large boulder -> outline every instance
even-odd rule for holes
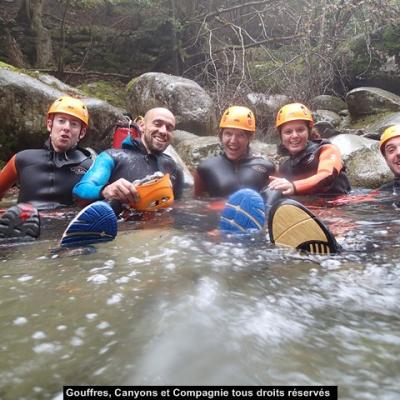
[[[400,124],[400,112],[395,112],[397,113],[390,113],[382,115],[382,117],[373,122],[369,128],[368,131],[365,136],[374,139],[379,140],[381,135],[385,129],[391,126],[396,124]]]
[[[289,102],[288,96],[284,95],[267,95],[263,93],[249,93],[247,96],[247,104],[250,109],[255,113],[257,122],[258,124],[258,119],[267,119],[271,121],[275,119],[276,114],[280,107],[281,107]]]
[[[326,110],[317,109],[313,114],[314,120],[316,122],[327,122],[332,126],[337,128],[340,124],[342,119],[341,118],[338,114],[332,111]]]
[[[154,107],[165,107],[171,110],[174,114],[176,118],[176,127],[179,129],[189,131],[201,136],[205,136],[215,134],[217,127],[216,117],[213,102],[210,96],[194,81],[184,78],[162,73],[152,73],[146,73],[132,80],[127,86],[127,108],[132,115],[143,115],[145,112]]]
[[[371,87],[359,87],[348,92],[346,96],[346,100],[351,116],[356,117],[387,112],[394,111],[400,111],[400,97],[388,91],[382,89]]]
[[[380,186],[385,182],[390,180],[393,176],[379,150],[379,143],[374,140],[347,134],[342,134],[330,139],[332,143],[340,148],[346,167],[346,173],[352,186],[353,187],[372,188],[376,188]]]
[[[221,153],[222,148],[218,139],[216,136],[200,137],[187,139],[180,142],[175,148],[185,163],[192,172],[196,169],[199,163],[204,159],[215,156]],[[267,158],[276,163],[278,163],[283,158],[277,154],[277,146],[264,143],[257,140],[251,142],[250,146],[252,154]]]
[[[40,147],[48,134],[45,127],[45,118],[50,104],[57,98],[74,90],[62,91],[28,75],[5,68],[0,68],[0,143],[1,147],[0,159],[6,160],[15,152],[27,148]],[[117,120],[122,117],[123,110],[116,108],[101,100],[92,98],[82,98],[89,110],[90,118],[88,133],[82,144],[92,147],[98,151],[110,146],[114,126]]]
[[[165,151],[165,153],[172,157],[177,164],[182,168],[184,179],[184,185],[190,187],[194,186],[194,180],[192,175],[190,171],[180,156],[177,152],[172,145],[169,145]]]
[[[314,97],[311,101],[311,106],[313,109],[326,110],[333,112],[338,114],[341,111],[347,108],[347,106],[345,102],[340,98],[335,96],[327,95],[321,95]]]
[[[387,112],[385,113],[369,115],[363,117],[359,117],[356,119],[352,119],[345,124],[343,122],[338,129],[343,133],[351,133],[373,139],[378,140],[385,129],[390,126],[396,124],[400,124],[400,112]]]
[[[201,160],[211,157],[220,153],[221,149],[220,143],[217,136],[206,136],[202,137],[199,137],[187,139],[182,141],[176,146],[176,150],[184,162],[188,167],[191,172],[194,172]]]
[[[186,131],[180,130],[174,130],[174,131],[171,144],[176,147],[181,142],[185,140],[194,140],[198,138],[198,136],[192,133]]]

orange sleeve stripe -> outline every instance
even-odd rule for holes
[[[15,163],[16,155],[14,155],[0,172],[0,199],[1,199],[10,187],[17,182],[18,178],[18,176],[16,167]]]
[[[304,194],[316,188],[320,182],[332,176],[336,175],[340,172],[343,167],[340,151],[334,144],[329,144],[322,147],[321,152],[320,152],[318,168],[316,174],[304,179],[295,181],[293,183],[296,193],[300,194]]]

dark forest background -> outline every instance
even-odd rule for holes
[[[124,85],[136,76],[149,71],[164,72],[193,79],[211,93],[219,109],[251,92],[260,92],[266,94],[283,94],[306,101],[319,94],[343,94],[353,87],[363,84],[372,84],[400,93],[399,68],[400,29],[399,22],[399,0],[270,0],[266,1],[216,0],[0,0],[0,60],[19,68],[48,72],[71,84],[101,80],[109,81]]]

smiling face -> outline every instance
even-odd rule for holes
[[[400,135],[387,141],[384,147],[384,154],[387,164],[396,177],[400,177]]]
[[[235,128],[223,128],[221,135],[221,141],[226,157],[230,160],[235,161],[243,158],[247,155],[250,139],[250,133],[244,130],[239,129]]]
[[[307,122],[302,120],[295,120],[283,124],[280,130],[281,141],[283,146],[287,149],[290,155],[294,155],[304,150],[307,144],[309,135],[309,128]]]
[[[50,133],[51,142],[53,147],[56,152],[64,152],[69,150],[77,145],[80,139],[84,138],[86,131],[86,127],[83,127],[84,124],[79,119],[67,114],[61,113],[55,113],[53,119],[47,119],[47,128]]]
[[[174,128],[175,128],[175,117],[168,109],[162,108],[154,108],[147,112],[144,118],[142,140],[146,148],[149,153],[161,153],[167,148],[171,141]]]

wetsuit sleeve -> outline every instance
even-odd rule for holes
[[[174,171],[171,176],[172,186],[173,184],[174,197],[177,201],[181,198],[183,194],[184,180],[183,172],[179,165],[177,165],[175,170]]]
[[[0,172],[0,199],[1,199],[10,187],[17,182],[18,178],[18,176],[16,166],[16,155],[14,155]]]
[[[200,175],[198,171],[196,170],[193,176],[194,176],[194,195],[197,196],[203,196],[207,193],[207,189],[205,184]]]
[[[315,190],[335,178],[339,173],[343,167],[340,151],[337,147],[331,144],[329,144],[322,147],[320,152],[317,173],[310,177],[292,182],[293,183],[296,194],[304,194],[315,191]]]
[[[108,183],[115,165],[114,159],[106,152],[103,152],[97,156],[92,166],[75,186],[73,190],[73,194],[80,199],[87,200],[97,200],[102,198],[101,192]]]

